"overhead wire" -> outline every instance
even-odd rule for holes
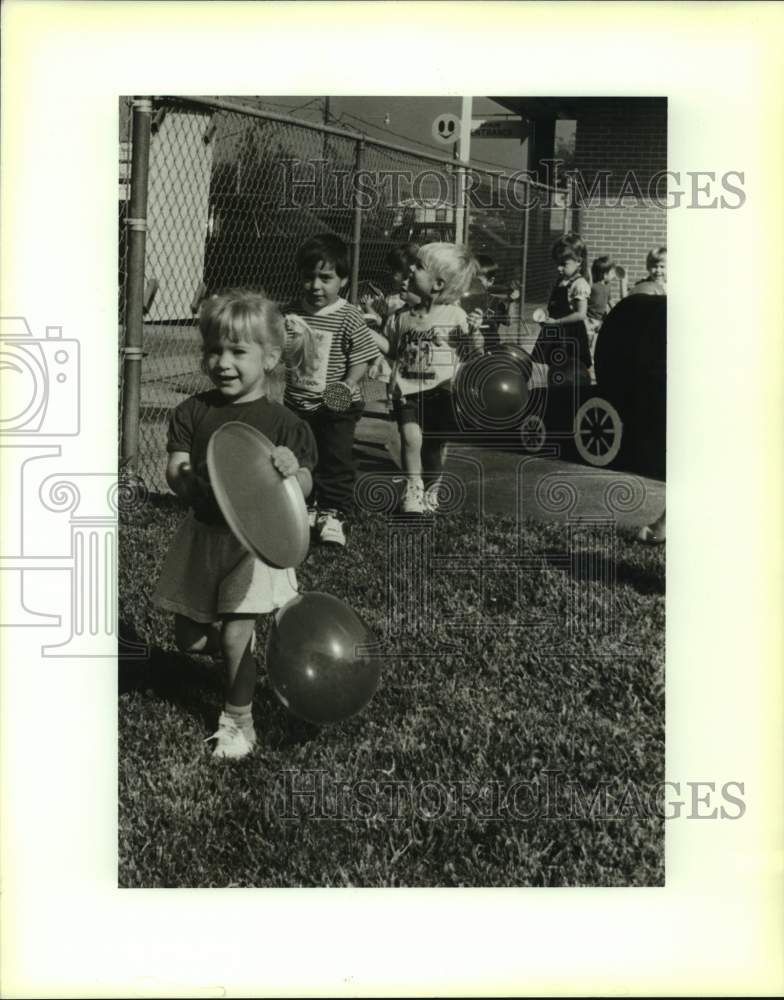
[[[409,136],[398,133],[387,127],[382,128],[367,121],[361,117],[350,112],[342,112],[342,115],[346,115],[360,122],[367,127],[372,128],[385,134],[389,134],[409,142],[413,142],[428,149],[432,152],[434,148],[433,145]],[[471,161],[505,171],[510,169],[509,165],[502,164],[472,156]]]

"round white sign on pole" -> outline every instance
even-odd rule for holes
[[[458,140],[460,132],[460,116],[452,113],[445,113],[440,115],[434,120],[431,131],[434,139],[439,143],[443,145],[452,145]]]

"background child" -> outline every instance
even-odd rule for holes
[[[381,348],[393,362],[393,406],[401,437],[401,458],[407,481],[403,504],[404,513],[422,513],[437,506],[437,489],[446,456],[446,441],[455,429],[452,394],[453,382],[459,362],[483,349],[483,340],[478,330],[470,326],[465,311],[457,304],[475,275],[476,264],[467,248],[448,243],[432,243],[422,247],[411,272],[410,289],[419,299],[419,304],[400,309],[389,319],[379,340]]]
[[[256,740],[251,711],[256,679],[253,640],[256,618],[281,606],[296,595],[295,571],[274,568],[249,555],[231,533],[212,494],[206,462],[207,445],[214,431],[228,421],[240,421],[258,429],[276,445],[271,461],[283,477],[295,477],[305,496],[312,489],[310,469],[316,464],[316,446],[309,427],[281,404],[284,382],[284,354],[300,368],[307,368],[312,352],[304,334],[292,339],[287,353],[283,319],[276,306],[262,295],[238,290],[212,297],[203,303],[199,321],[203,344],[203,368],[216,388],[190,397],[175,408],[170,419],[166,476],[170,488],[192,508],[170,544],[153,600],[160,607],[175,614],[175,640],[182,651],[222,655],[227,667],[226,701],[215,735],[215,757],[236,758],[249,754]]]
[[[391,250],[385,258],[385,265],[389,270],[391,290],[387,295],[378,296],[366,295],[359,300],[368,326],[379,331],[388,318],[402,307],[411,302],[407,287],[410,271],[419,249],[415,244],[405,244]]]
[[[588,335],[590,353],[593,360],[596,341],[600,329],[605,316],[609,313],[611,306],[611,289],[610,282],[614,279],[616,274],[614,263],[609,256],[605,255],[595,258],[591,268],[592,284],[587,306],[586,326]]]
[[[420,249],[416,244],[409,243],[393,249],[385,258],[385,262],[390,271],[391,293],[385,296],[366,296],[359,301],[363,311],[363,316],[372,332],[380,332],[389,317],[406,305],[416,304],[418,300],[409,287],[411,268]],[[391,368],[382,355],[374,360],[369,371],[369,376],[387,384],[387,406],[391,404],[389,380],[391,376]]]
[[[591,358],[586,325],[588,301],[591,289],[587,277],[587,248],[579,234],[569,233],[560,238],[553,247],[552,256],[557,266],[558,279],[549,298],[547,319],[543,322],[536,348],[537,360],[549,365],[548,383],[555,386],[573,382],[590,383]]]
[[[659,517],[652,524],[644,526],[640,528],[636,537],[638,541],[653,545],[662,545],[666,540],[666,508]]]
[[[345,523],[352,513],[355,470],[353,455],[355,428],[363,410],[363,402],[359,384],[371,362],[378,356],[378,348],[360,310],[341,297],[349,278],[349,253],[345,243],[330,233],[311,238],[299,247],[296,259],[302,287],[301,298],[285,308],[287,327],[293,336],[300,336],[303,327],[312,331],[317,347],[318,360],[310,372],[288,369],[285,403],[311,426],[318,448],[318,463],[314,471],[314,494],[310,501],[310,520],[321,542],[342,546],[346,544]],[[324,404],[324,389],[336,382],[343,382],[351,390],[351,406],[339,412]]]
[[[646,259],[648,274],[645,278],[635,283],[632,290],[633,293],[640,293],[666,295],[667,291],[666,281],[667,265],[667,246],[661,246],[649,252]]]
[[[471,325],[480,328],[484,338],[485,349],[490,350],[500,345],[499,327],[508,323],[509,319],[507,305],[503,298],[492,294],[492,289],[496,281],[498,266],[493,258],[485,254],[480,254],[476,256],[477,268],[476,278],[463,301],[463,307],[468,314]]]

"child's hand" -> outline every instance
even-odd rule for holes
[[[186,501],[196,514],[211,519],[215,516],[218,506],[213,490],[208,480],[196,474],[189,465],[182,468],[182,482],[185,487]]]
[[[481,326],[484,318],[484,314],[482,310],[477,308],[472,311],[468,316],[468,324],[470,329],[479,329]]]
[[[272,451],[271,458],[273,464],[280,474],[285,478],[294,475],[300,468],[298,460],[292,451],[288,448],[284,446],[278,446]]]
[[[209,481],[203,478],[196,473],[191,466],[181,466],[181,473],[182,481],[185,487],[186,493],[186,498],[191,505],[195,505],[212,500],[214,495]]]
[[[371,379],[378,379],[384,368],[384,359],[382,355],[378,355],[370,365],[368,372],[368,377]]]
[[[381,316],[371,308],[363,308],[363,318],[368,326],[381,328],[383,324],[383,321]]]
[[[485,351],[485,342],[484,337],[478,328],[472,327],[471,326],[470,331],[471,336],[470,341],[472,354],[483,354]]]

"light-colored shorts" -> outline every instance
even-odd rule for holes
[[[182,615],[200,623],[211,623],[226,614],[258,615],[270,612],[297,596],[297,582],[294,570],[275,568],[253,557],[245,550],[226,526],[204,524],[189,513],[177,531],[170,545],[153,598],[154,603],[165,610]]]

